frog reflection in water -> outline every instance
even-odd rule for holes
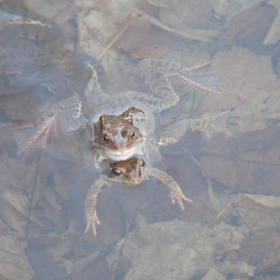
[[[149,149],[158,150],[153,140],[154,128],[154,118],[152,112],[159,112],[177,104],[179,97],[174,91],[171,84],[163,73],[165,71],[170,71],[182,78],[193,88],[209,93],[222,94],[218,91],[214,74],[197,75],[189,72],[178,64],[167,60],[144,59],[140,63],[140,73],[146,83],[157,95],[145,93],[130,91],[109,96],[103,93],[96,81],[95,76],[91,79],[84,90],[85,96],[91,96],[93,89],[97,87],[101,105],[93,112],[89,119],[82,115],[82,105],[79,99],[75,96],[65,99],[54,105],[32,125],[24,126],[13,132],[19,144],[18,155],[28,148],[42,133],[47,133],[59,118],[66,132],[81,130],[83,140],[85,164],[88,169],[95,168],[100,169],[100,165],[108,160],[115,161],[113,164],[125,165],[130,174],[136,167],[129,158],[137,156],[151,157]],[[188,119],[179,122],[175,137],[170,137],[168,128],[162,135],[159,142],[165,144],[174,143],[182,136],[187,129],[204,129],[211,126],[224,132],[229,133],[224,129],[213,126],[209,120],[202,119],[203,121]],[[163,181],[171,190],[173,185],[176,185],[171,196],[173,201],[177,200],[183,210],[182,200],[191,201],[185,197],[177,183],[167,173],[151,167],[149,162],[146,166],[149,174]],[[98,221],[95,208],[96,202],[87,204],[86,210],[87,224],[87,230],[91,227],[96,234],[95,225]],[[86,201],[95,201],[107,175],[102,175],[103,180],[98,181],[92,185],[87,195]],[[89,56],[85,61],[88,68],[92,69],[92,60]],[[108,181],[114,181],[111,177]],[[134,180],[133,184],[138,183]]]

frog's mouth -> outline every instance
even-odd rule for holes
[[[113,150],[103,146],[104,145],[95,144],[96,147],[99,154],[108,159],[110,159],[116,161],[125,160],[135,155],[140,153],[143,146],[145,146],[145,142],[141,141],[140,140],[132,146],[130,147],[123,147],[116,149]]]

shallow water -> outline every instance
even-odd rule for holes
[[[0,97],[1,140],[0,167],[1,187],[0,252],[1,256],[0,279],[233,279],[278,279],[279,248],[279,158],[279,113],[280,105],[278,81],[279,69],[278,33],[271,26],[278,11],[275,2],[249,1],[169,1],[116,2],[112,1],[78,2],[63,1],[28,1],[4,1],[0,3],[1,9],[35,19],[40,15],[53,20],[62,29],[62,37],[32,42],[52,56],[53,62],[68,79],[69,87],[85,101],[80,90],[87,81],[86,73],[69,67],[69,61],[76,52],[84,52],[98,59],[106,70],[101,86],[110,95],[130,90],[150,92],[139,76],[138,61],[147,57],[169,59],[199,73],[216,72],[219,89],[227,95],[209,95],[190,89],[178,76],[169,78],[180,98],[177,105],[155,116],[157,137],[169,125],[186,118],[210,118],[223,111],[230,111],[201,130],[188,130],[176,144],[159,148],[162,158],[157,167],[171,175],[177,182],[186,196],[192,199],[192,203],[184,202],[185,210],[181,210],[178,204],[172,204],[167,187],[158,180],[152,178],[137,186],[113,186],[105,189],[98,195],[97,210],[101,225],[97,225],[97,237],[90,232],[85,234],[84,200],[88,189],[99,176],[96,171],[88,172],[83,165],[78,133],[65,134],[60,129],[58,139],[52,131],[47,141],[47,149],[42,149],[41,138],[21,155],[17,156],[17,145],[10,128],[33,122],[54,103],[69,96],[71,92],[54,95],[38,81],[23,91]],[[118,34],[119,36],[109,49],[105,49]],[[228,129],[233,135],[227,135],[220,129]],[[6,47],[2,37],[0,52]],[[87,104],[83,104],[87,110],[93,109]]]

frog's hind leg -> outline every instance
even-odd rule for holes
[[[82,116],[82,104],[78,98],[74,96],[71,97],[63,100],[59,103],[56,105],[58,106],[61,113],[61,117],[60,117],[62,124],[63,127],[66,132],[76,131],[84,126],[86,122],[86,118]]]
[[[42,140],[42,144],[44,148],[46,147],[46,143],[49,132],[53,125],[56,119],[56,115],[55,114],[52,118],[48,118],[45,122],[41,123],[36,123],[28,125],[25,125],[21,127],[14,128],[12,132],[15,139],[19,147],[17,154],[18,156],[22,153],[28,148],[43,134],[45,134]]]
[[[41,73],[40,74],[39,79],[38,79],[42,86],[46,87],[47,89],[55,95],[61,96],[65,96],[67,94],[68,96],[73,94],[72,90],[68,85],[64,78],[62,73],[60,71],[57,66],[53,65],[48,65],[41,69]]]
[[[17,154],[18,156],[22,153],[34,143],[40,136],[44,134],[42,140],[42,144],[45,149],[47,140],[50,130],[54,127],[55,131],[55,135],[57,135],[56,128],[56,123],[61,113],[62,115],[62,124],[65,128],[67,132],[78,129],[83,121],[81,114],[81,105],[79,99],[76,97],[71,97],[61,101],[54,105],[38,119],[36,121],[34,124],[25,125],[17,128],[12,129],[15,138],[19,147]],[[71,122],[67,123],[68,119],[66,116],[68,111],[74,109],[74,112],[71,112]],[[75,104],[74,107],[70,105]],[[67,110],[69,106],[71,108]]]
[[[155,92],[160,96],[165,99],[167,104],[171,103],[169,107],[174,106],[178,102],[179,98],[174,91],[172,86],[164,73],[165,72],[171,72],[179,77],[189,86],[201,92],[208,94],[215,93],[213,94],[225,95],[218,90],[218,86],[216,76],[214,72],[210,73],[201,74],[193,73],[189,71],[178,63],[169,60],[161,59],[153,59],[147,58],[140,61],[139,65],[140,73],[146,84]]]
[[[230,111],[226,111],[220,113],[213,116],[195,119],[186,119],[180,120],[173,124],[172,124],[165,128],[164,132],[161,134],[158,141],[158,145],[163,146],[177,143],[180,139],[186,132],[188,130],[193,130],[191,131],[199,130],[204,132],[209,139],[210,137],[210,130],[215,130],[220,131],[229,136],[232,136],[231,132],[227,129],[221,126],[217,125],[211,123],[211,121],[228,113]]]
[[[169,70],[169,67],[171,62],[167,60],[153,59],[147,59],[140,60],[139,66],[140,74],[144,80],[145,84],[150,87],[151,90],[156,93],[159,97],[156,106],[160,112],[161,111],[166,109],[177,104],[179,100],[179,96],[175,92],[171,84],[167,78],[164,74],[163,71]]]
[[[187,201],[188,202],[192,202],[192,200],[186,197],[183,193],[180,187],[176,181],[170,175],[165,172],[153,167],[150,167],[150,169],[149,174],[154,177],[158,179],[164,183],[169,189],[169,195],[172,200],[172,203],[175,204],[176,202],[177,201],[183,211],[185,209],[184,205],[182,201],[183,200]]]

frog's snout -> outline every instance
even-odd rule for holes
[[[116,143],[117,149],[123,154],[125,151],[125,142],[123,141],[119,141],[117,142]]]
[[[134,171],[132,172],[131,172],[130,176],[134,184],[137,183],[138,183],[139,179],[139,177],[138,172]]]

